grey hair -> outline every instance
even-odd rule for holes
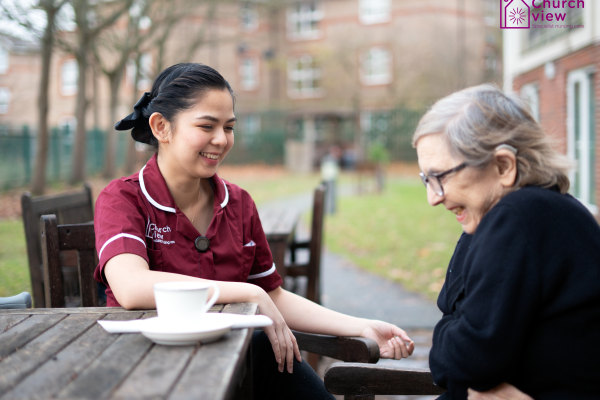
[[[524,102],[515,97],[506,95],[494,85],[484,84],[459,91],[437,101],[420,120],[412,139],[413,148],[421,137],[431,134],[441,133],[447,141],[452,155],[462,159],[469,165],[482,168],[489,164],[499,146],[506,145],[516,149],[517,167],[517,177],[514,188],[533,185],[547,188],[557,186],[562,193],[567,193],[569,186],[568,171],[572,165],[565,156],[556,151],[540,125],[532,116]]]

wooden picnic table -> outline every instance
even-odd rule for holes
[[[219,340],[205,345],[177,346],[157,345],[139,333],[113,334],[106,332],[96,321],[100,319],[113,320],[127,320],[157,316],[155,311],[127,311],[121,308],[55,308],[43,309],[0,310],[0,399],[40,398],[79,399],[115,398],[206,399],[244,399],[252,397],[252,376],[248,355],[252,329],[233,329]],[[257,306],[251,302],[214,306],[210,312],[227,312],[243,314],[256,314]]]
[[[266,237],[278,272],[284,280],[286,275],[285,264],[285,255],[288,245],[294,238],[296,227],[301,215],[300,210],[294,208],[280,207],[259,208],[259,214]]]

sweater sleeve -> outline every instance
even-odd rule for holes
[[[451,292],[447,294],[448,306],[443,317],[435,328],[430,358],[430,366],[436,383],[453,391],[458,390],[464,392],[468,386],[481,390],[489,389],[510,378],[511,367],[517,360],[523,346],[525,334],[535,312],[539,294],[539,281],[534,239],[532,228],[514,207],[497,204],[482,220],[472,239],[469,251],[464,254],[460,268],[461,276],[456,277]]]

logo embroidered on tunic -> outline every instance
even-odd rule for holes
[[[146,236],[155,242],[170,245],[176,242],[173,240],[168,240],[172,231],[169,226],[159,227],[154,223],[153,223],[148,219],[146,230]]]

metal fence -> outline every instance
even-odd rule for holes
[[[29,128],[25,126],[19,129],[12,129],[5,127],[0,128],[0,189],[4,190],[10,188],[26,186],[31,182],[37,148],[37,136],[32,134]],[[70,177],[74,139],[74,134],[68,127],[51,129],[49,140],[47,165],[46,166],[46,178],[48,182],[65,181]],[[105,132],[95,129],[87,132],[86,139],[85,167],[87,175],[93,175],[101,172],[104,166]],[[118,138],[117,153],[117,167],[124,165],[128,139],[125,134]]]

